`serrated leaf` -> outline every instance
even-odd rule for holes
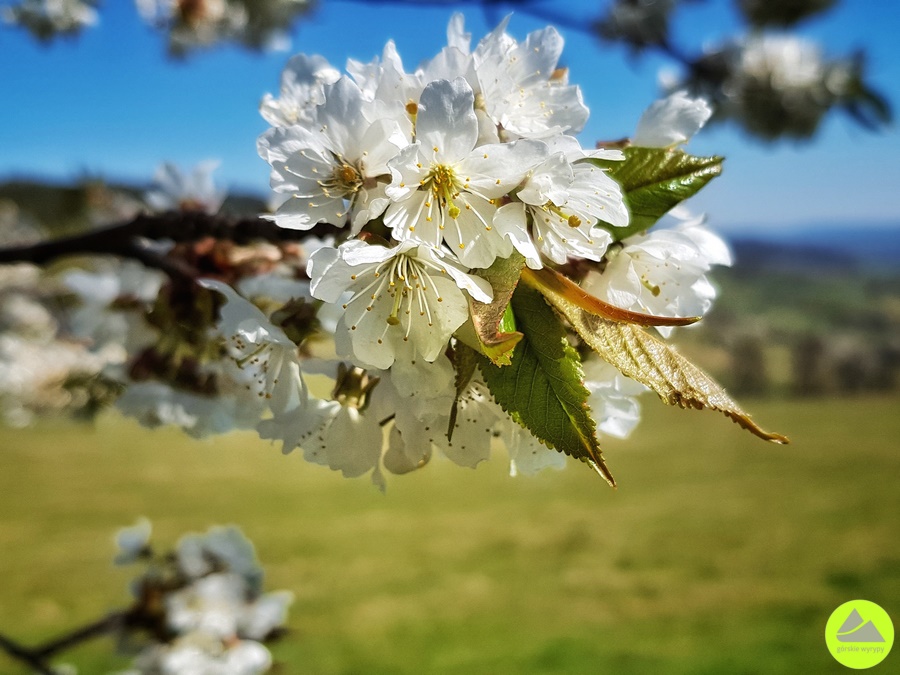
[[[785,436],[765,431],[753,421],[714,379],[664,342],[635,325],[611,320],[592,314],[558,296],[546,296],[552,305],[562,313],[585,342],[602,358],[617,368],[625,375],[651,388],[667,404],[699,409],[708,408],[722,413],[750,432],[765,440],[783,444],[789,442]]]
[[[505,259],[498,258],[489,268],[471,271],[489,282],[493,290],[493,300],[489,303],[483,303],[469,298],[470,320],[457,333],[457,337],[469,346],[488,357],[495,365],[508,365],[510,361],[510,353],[522,337],[522,333],[516,332],[509,303],[525,264],[525,258],[515,251],[511,256]]]
[[[577,351],[568,343],[565,327],[537,291],[521,285],[511,299],[518,328],[524,336],[513,351],[510,365],[500,368],[483,357],[479,357],[479,367],[494,398],[509,415],[546,445],[587,463],[613,487],[615,482],[603,459],[596,434],[596,424],[591,415],[587,400],[589,393],[583,383],[583,371]]]
[[[711,180],[721,173],[723,158],[718,156],[706,157],[692,156],[679,149],[650,148],[630,146],[623,149],[625,156],[624,161],[586,160],[606,169],[609,175],[621,185],[625,199],[631,214],[631,219],[628,227],[614,227],[599,223],[607,229],[617,241],[646,230],[677,204],[695,194]]]

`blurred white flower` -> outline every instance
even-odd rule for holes
[[[246,583],[241,576],[233,573],[211,573],[194,581],[190,585],[166,596],[166,615],[169,628],[179,634],[190,633],[196,631],[224,640],[236,637],[239,618],[245,604]]]
[[[288,32],[295,18],[309,9],[312,4],[307,0],[135,0],[142,18],[154,27],[168,31],[169,47],[173,54],[182,56],[194,49],[212,46],[220,42],[230,41],[242,44],[252,49],[281,50],[286,49],[290,43]]]
[[[638,123],[632,142],[635,146],[665,148],[686,142],[703,127],[712,115],[712,110],[705,99],[690,97],[685,90],[681,90],[653,103],[642,115]]]
[[[179,540],[176,551],[177,561],[180,571],[190,579],[198,579],[218,570],[230,571],[239,575],[254,592],[259,590],[262,578],[262,569],[259,565],[252,542],[236,526],[216,526],[201,534],[187,534]]]
[[[90,0],[22,0],[17,4],[0,8],[0,17],[7,23],[21,25],[40,39],[49,40],[57,34],[76,34],[86,27],[95,25],[98,21],[98,15],[94,7],[96,3]]]
[[[230,389],[221,389],[217,395],[205,395],[175,388],[162,382],[151,381],[131,382],[116,402],[117,409],[124,415],[135,418],[141,425],[150,428],[168,425],[179,426],[193,438],[203,438],[228,432],[237,429],[253,428],[258,422],[264,411],[264,403],[255,395],[247,395],[243,386]]]
[[[188,633],[167,644],[157,644],[148,648],[137,657],[133,665],[135,670],[128,672],[140,675],[257,675],[270,671],[272,664],[271,655],[266,647],[254,640],[236,640],[227,645],[203,633]]]
[[[731,255],[725,242],[702,224],[704,217],[683,222],[674,228],[654,230],[627,238],[622,243],[623,247],[610,260],[602,274],[591,273],[583,284],[587,291],[619,307],[660,316],[695,317],[703,316],[711,306],[717,292],[705,276],[713,265],[731,265]],[[671,334],[672,328],[658,327],[658,331],[664,335]]]
[[[650,390],[643,385],[622,375],[615,367],[597,358],[590,358],[584,363],[585,385],[591,394],[588,401],[599,432],[623,439],[628,437],[640,420],[640,404],[637,397]]]
[[[152,525],[148,518],[142,517],[134,525],[119,530],[115,537],[118,552],[114,560],[114,565],[126,565],[137,561],[147,550],[152,531]]]
[[[505,442],[510,458],[510,476],[525,475],[533,475],[548,468],[559,470],[566,467],[566,456],[554,449],[549,448],[541,443],[529,432],[511,420],[507,420],[502,424],[501,437]]]
[[[150,207],[159,212],[170,211],[188,211],[214,214],[220,210],[227,193],[216,188],[212,176],[219,164],[218,160],[207,160],[196,165],[190,173],[185,173],[172,163],[164,163],[157,171],[154,177],[154,188],[146,193],[145,200]]]
[[[597,25],[598,32],[606,39],[625,42],[635,48],[664,44],[668,37],[669,25],[669,17],[676,4],[674,0],[614,0],[606,14]]]
[[[69,330],[76,336],[90,340],[91,348],[95,351],[106,349],[119,348],[119,364],[129,355],[133,355],[154,341],[156,336],[143,317],[156,299],[165,278],[161,272],[150,269],[136,262],[110,259],[97,262],[92,270],[74,270],[64,273],[59,281],[78,296],[80,304],[69,313]]]
[[[299,54],[290,58],[281,76],[280,95],[276,98],[270,94],[265,94],[260,104],[260,112],[263,118],[274,127],[287,127],[297,124],[313,124],[315,117],[315,108],[325,102],[325,86],[337,82],[340,78],[340,72],[331,66],[323,56]]]

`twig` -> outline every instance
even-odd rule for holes
[[[93,638],[98,637],[114,631],[130,621],[133,615],[132,611],[122,610],[110,614],[96,621],[49,641],[30,650],[34,654],[41,658],[47,658]]]
[[[55,675],[53,671],[34,651],[23,647],[14,642],[2,634],[0,634],[0,646],[9,656],[26,664],[42,675]]]
[[[35,647],[27,648],[22,646],[0,633],[0,648],[10,656],[28,665],[42,675],[54,675],[54,670],[45,662],[52,656],[78,645],[83,642],[112,632],[136,618],[133,610],[122,610],[108,615],[98,620],[69,632]]]

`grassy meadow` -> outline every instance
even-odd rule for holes
[[[129,570],[112,568],[113,532],[144,514],[154,522],[154,542],[168,546],[182,533],[228,523],[239,524],[254,542],[267,574],[267,589],[291,589],[295,594],[288,637],[272,646],[281,673],[329,674],[514,673],[844,673],[826,650],[823,633],[828,614],[842,602],[860,597],[876,601],[900,622],[900,397],[744,402],[764,426],[793,437],[787,448],[763,443],[715,413],[668,409],[647,396],[644,422],[629,442],[605,442],[607,459],[621,486],[612,491],[588,469],[571,461],[564,471],[510,479],[503,453],[472,472],[438,458],[417,475],[391,476],[384,496],[363,479],[350,481],[244,434],[198,443],[173,430],[149,432],[110,414],[91,427],[62,423],[0,433],[0,633],[27,644],[45,640],[126,603]],[[98,640],[62,657],[85,675],[123,669],[129,660],[112,655],[109,640]],[[28,671],[0,654],[0,674]],[[893,653],[875,672],[900,667],[900,653]]]

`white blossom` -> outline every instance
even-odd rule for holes
[[[590,392],[588,402],[599,432],[623,439],[628,437],[640,420],[640,405],[637,399],[639,395],[648,391],[647,387],[621,374],[615,367],[604,361],[597,358],[590,358],[584,363],[585,379],[585,386]]]
[[[427,84],[421,96],[416,126],[416,143],[406,148],[389,164],[394,179],[386,191],[391,200],[383,220],[397,240],[413,239],[438,247],[444,241],[467,267],[488,267],[496,257],[507,257],[512,253],[514,240],[526,241],[528,237],[524,222],[513,224],[509,230],[502,231],[494,226],[494,217],[502,197],[521,182],[529,170],[546,155],[546,146],[539,142],[526,140],[510,143],[477,146],[479,130],[474,110],[474,93],[464,79],[440,80]]]
[[[508,16],[495,30],[481,41],[474,52],[474,67],[479,83],[479,108],[483,108],[497,126],[514,137],[541,138],[564,133],[579,133],[589,117],[588,108],[584,105],[579,87],[568,84],[564,71],[558,71],[557,66],[565,41],[553,26],[533,32],[520,44],[505,32]]]
[[[114,565],[123,565],[130,564],[138,560],[147,549],[152,531],[152,525],[148,518],[142,517],[132,526],[119,530],[115,537],[118,553],[114,561]]]
[[[196,165],[190,173],[186,173],[172,163],[164,163],[154,175],[154,187],[146,193],[145,200],[150,207],[159,212],[172,210],[193,211],[214,214],[218,212],[226,197],[226,193],[216,188],[211,174],[220,166],[218,160],[207,160]]]
[[[526,218],[531,222],[534,246],[516,244],[516,248],[524,255],[530,267],[540,269],[541,263],[534,251],[535,247],[553,262],[564,264],[569,257],[601,261],[612,238],[608,231],[598,226],[598,220],[614,226],[623,226],[627,224],[629,216],[620,187],[600,167],[580,160],[595,156],[618,159],[621,153],[598,152],[588,153],[582,151],[576,140],[562,135],[554,140],[547,152],[554,152],[530,172],[515,195],[517,200],[501,207],[495,216],[494,224],[507,231]]]
[[[188,672],[192,675],[258,675],[269,671],[272,666],[271,655],[264,645],[252,640],[238,640],[226,645],[211,636],[198,632],[180,636],[170,644],[156,644],[148,648],[137,657],[134,663],[135,672],[141,675],[184,675]]]
[[[653,103],[642,115],[638,123],[632,142],[635,146],[665,148],[686,142],[703,127],[712,115],[712,110],[705,99],[690,97],[686,91],[681,90]]]
[[[236,636],[239,617],[245,603],[246,584],[242,577],[233,573],[212,573],[197,579],[188,586],[167,596],[166,601],[166,615],[169,628],[178,633],[201,632],[225,640]]]
[[[228,390],[220,390],[217,395],[206,395],[175,388],[165,383],[156,381],[131,382],[116,402],[116,407],[124,415],[135,418],[142,426],[153,428],[169,425],[179,426],[192,437],[199,438],[222,434],[237,429],[254,428],[264,411],[263,402],[258,396],[247,393],[243,386]]]
[[[250,378],[247,386],[276,413],[293,409],[303,404],[306,399],[306,389],[301,375],[297,345],[289,339],[282,329],[271,324],[266,316],[256,307],[240,296],[228,285],[214,280],[204,279],[198,282],[205,287],[225,295],[226,301],[220,312],[220,322],[216,330],[225,338],[226,348],[236,363]]]
[[[144,316],[156,299],[164,280],[164,274],[132,261],[103,260],[99,262],[90,270],[74,270],[64,273],[59,280],[63,285],[78,296],[80,304],[71,310],[68,317],[68,330],[74,335],[89,340],[93,351],[106,353],[118,363],[122,363],[129,356],[137,353],[155,340],[155,333],[148,325]]]
[[[482,302],[489,302],[493,294],[487,281],[470,274],[448,255],[435,248],[409,240],[390,248],[351,239],[336,249],[324,248],[314,253],[308,268],[313,296],[330,303],[341,301],[344,311],[335,333],[335,342],[340,358],[352,357],[359,366],[386,369],[394,363],[396,352],[402,348],[402,343],[410,341],[425,361],[433,361],[443,352],[452,334],[468,317],[466,294]]]
[[[315,124],[271,129],[260,137],[258,147],[260,155],[272,165],[271,182],[273,190],[290,196],[271,217],[279,226],[297,229],[309,229],[319,222],[329,222],[339,226],[350,221],[354,235],[367,222],[381,214],[387,204],[384,191],[389,173],[387,163],[408,141],[397,123],[387,120],[370,121],[365,110],[366,103],[358,86],[349,78],[344,77],[325,88],[325,102],[315,110]]]
[[[290,58],[281,76],[280,96],[276,98],[269,94],[265,94],[260,104],[260,113],[267,122],[276,127],[286,127],[298,124],[314,124],[315,108],[325,102],[325,85],[334,84],[340,77],[340,73],[328,63],[324,56],[299,54]]]
[[[585,281],[585,290],[617,306],[659,316],[702,317],[711,308],[716,292],[705,275],[714,264],[731,265],[730,253],[725,243],[716,235],[702,225],[703,217],[683,222],[675,228],[654,230],[627,238],[622,242],[623,246],[610,260],[602,274],[591,274]],[[660,333],[668,335],[672,328],[658,327]]]
[[[507,448],[510,458],[510,476],[516,476],[520,474],[533,475],[547,468],[559,470],[565,467],[566,463],[565,455],[540,443],[531,433],[508,418],[501,426],[501,436]]]
[[[190,579],[200,579],[221,568],[239,575],[251,591],[258,591],[262,577],[262,570],[258,563],[253,545],[236,526],[216,526],[201,534],[187,534],[179,540],[176,551],[176,557],[179,570]]]
[[[295,17],[308,10],[310,6],[309,0],[136,0],[137,7],[144,20],[155,27],[168,29],[170,50],[179,56],[199,47],[208,47],[222,41],[235,41],[254,49],[285,50],[290,44],[288,30]]]

